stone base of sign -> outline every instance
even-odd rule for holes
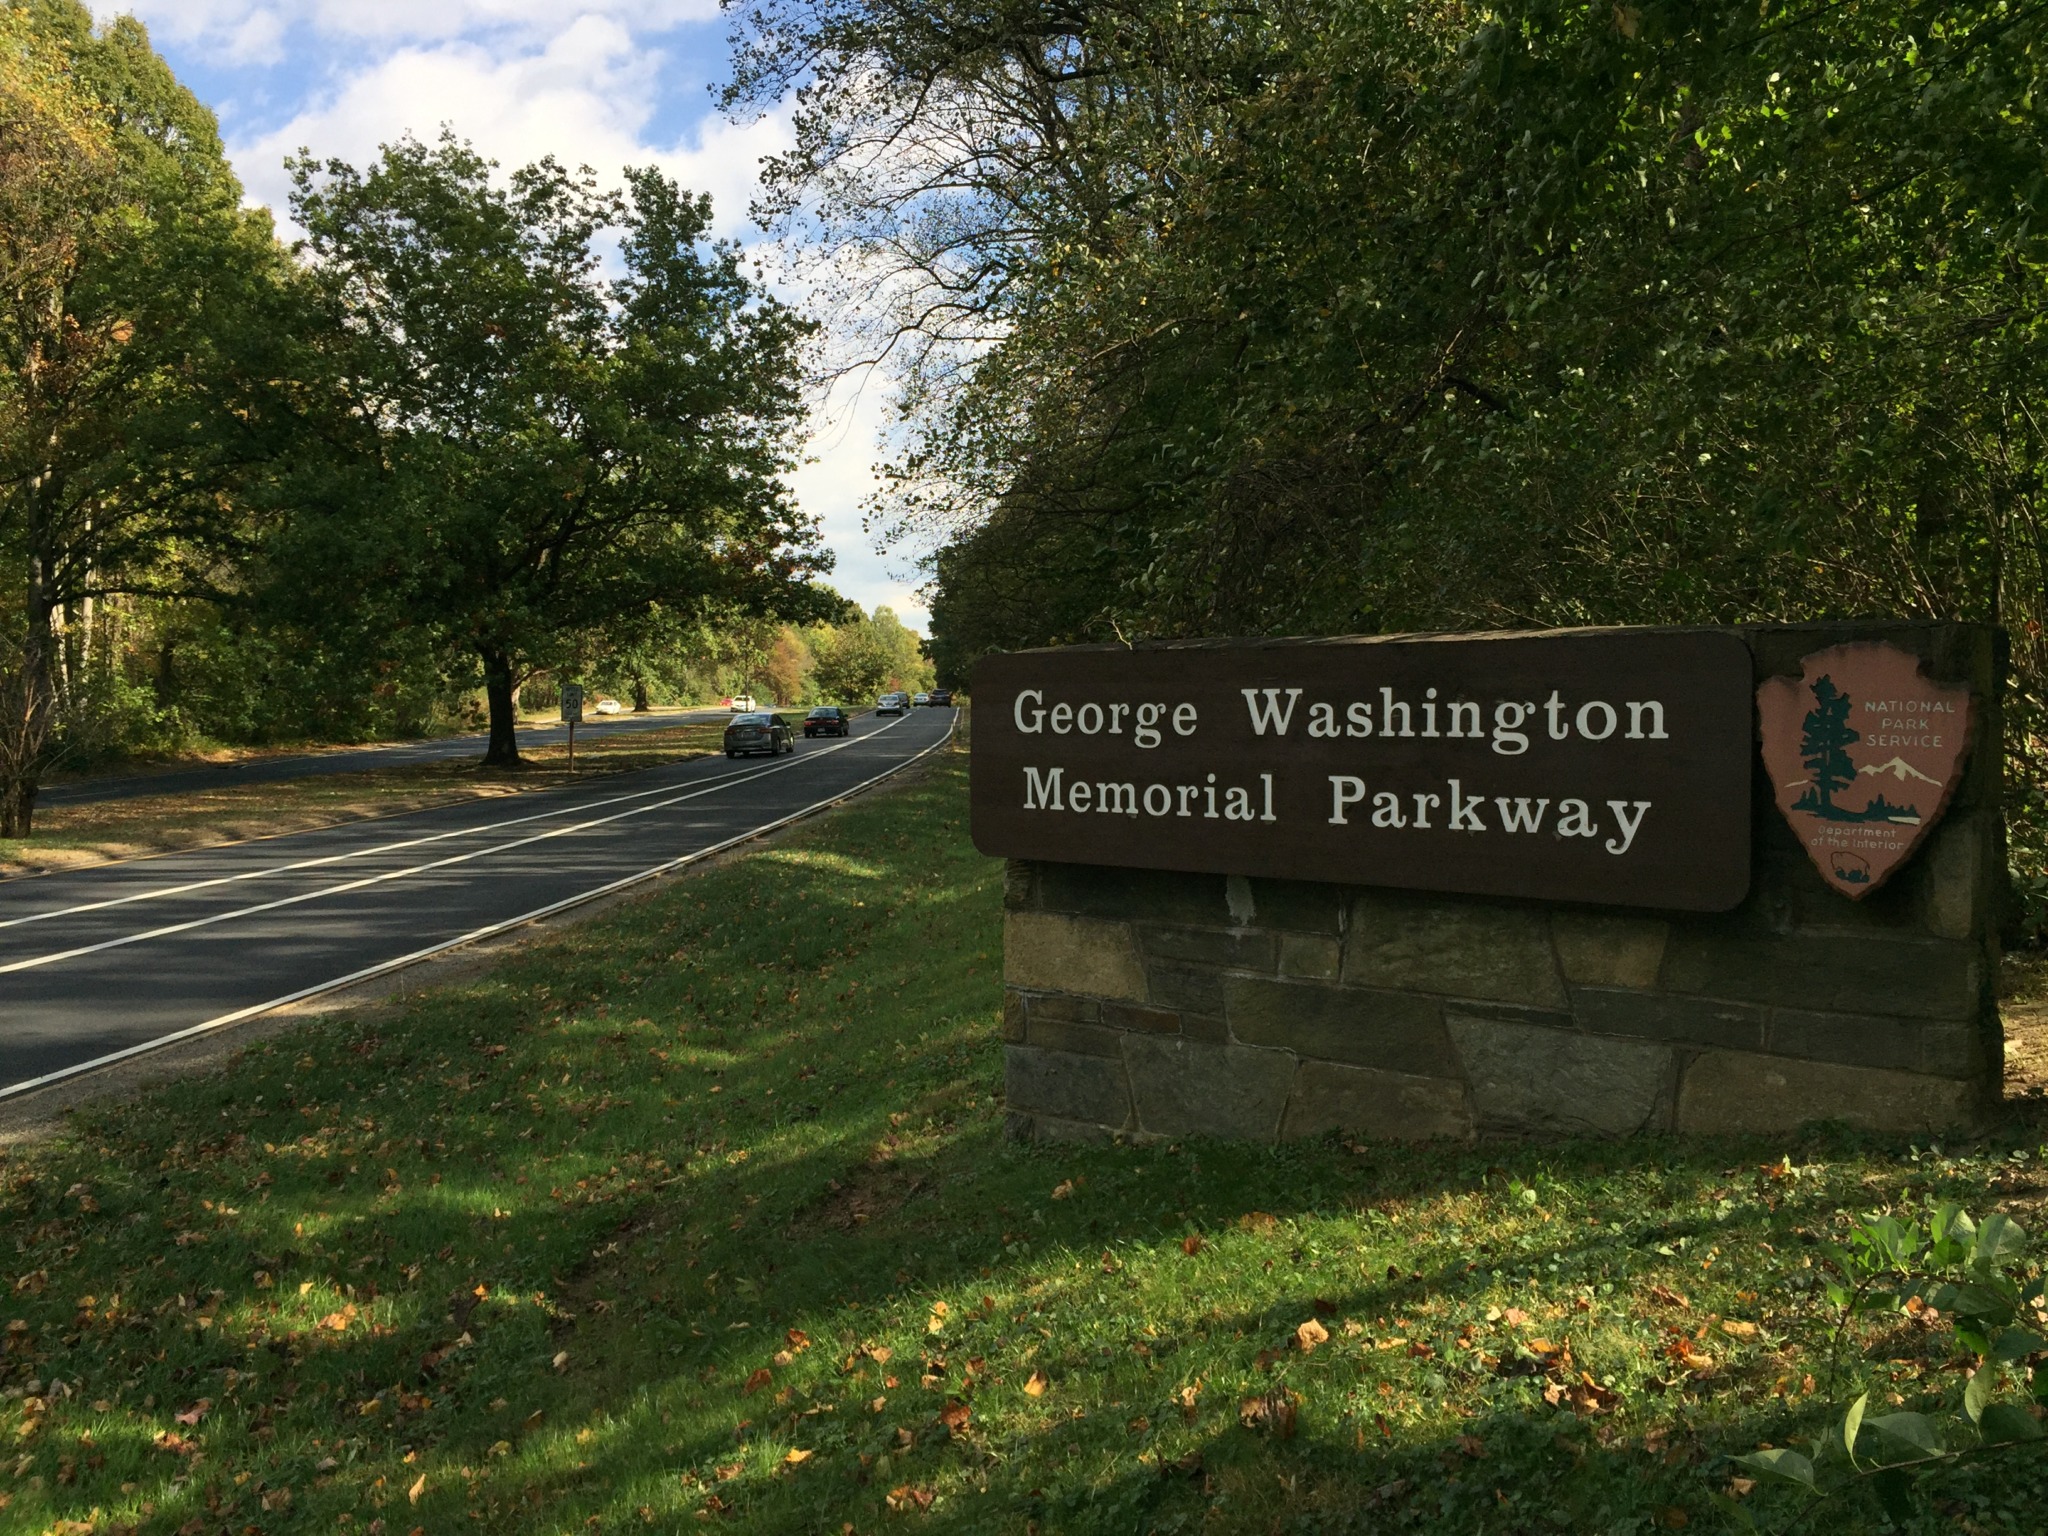
[[[1885,639],[1924,656],[1936,681],[1967,682],[1982,704],[1977,745],[1946,815],[1907,867],[1859,903],[1830,890],[1788,828],[1760,774],[1754,801],[1752,890],[1737,911],[1712,915],[1655,913],[1065,864],[1012,862],[1006,885],[1006,1093],[1013,1135],[1046,1140],[1210,1136],[1269,1141],[1321,1136],[1406,1140],[1483,1135],[1622,1136],[1644,1132],[1779,1133],[1819,1120],[1907,1134],[1967,1130],[1993,1110],[2001,1093],[2002,1037],[1995,1002],[1996,916],[2003,859],[1998,705],[2004,660],[1997,632],[1963,624],[1839,624],[1745,629],[1759,676],[1797,675],[1803,655],[1848,640]]]

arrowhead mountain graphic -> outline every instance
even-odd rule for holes
[[[1896,756],[1885,763],[1864,766],[1859,769],[1860,775],[1878,775],[1889,773],[1901,783],[1910,777],[1932,785],[1938,785],[1940,781],[1916,769],[1901,757]]]

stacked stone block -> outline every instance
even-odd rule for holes
[[[1006,1085],[1013,1133],[1043,1139],[1208,1135],[1269,1141],[1327,1134],[1407,1140],[1482,1135],[1778,1132],[1821,1119],[1909,1133],[1969,1128],[1998,1101],[2003,1047],[1994,997],[2001,867],[1998,635],[1977,625],[1772,626],[1745,631],[1761,677],[1798,674],[1800,657],[1846,639],[1886,639],[1922,654],[1937,681],[1969,680],[1980,704],[1977,743],[1947,814],[1904,870],[1859,903],[1828,889],[1784,824],[1760,775],[1754,796],[1752,891],[1731,914],[1673,914],[1062,864],[1012,862],[1006,883]]]

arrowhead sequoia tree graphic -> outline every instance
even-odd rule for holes
[[[1836,688],[1831,678],[1822,675],[1811,687],[1816,706],[1805,716],[1800,750],[1802,763],[1811,775],[1807,794],[1802,796],[1798,808],[1831,818],[1838,816],[1833,800],[1834,793],[1854,784],[1858,774],[1848,751],[1859,740],[1859,734],[1848,722],[1851,698]]]
[[[1889,643],[1867,642],[1831,648],[1804,659],[1802,677],[1769,679],[1758,689],[1764,755],[1781,811],[1828,883],[1855,899],[1879,887],[1907,858],[1939,817],[1960,774],[1973,720],[1969,690],[1938,685],[1925,675],[1917,658]],[[1888,797],[1878,782],[1888,776],[1900,787],[1914,780],[1925,787],[1903,805]]]

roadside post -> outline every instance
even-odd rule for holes
[[[576,683],[565,683],[560,690],[560,718],[568,725],[568,770],[572,776],[575,770],[574,757],[575,729],[582,718],[585,691],[581,685]]]

